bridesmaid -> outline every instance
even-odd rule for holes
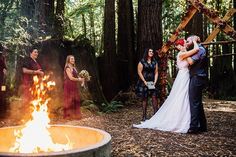
[[[20,93],[22,97],[23,103],[22,101],[23,107],[22,105],[24,112],[27,112],[31,110],[29,105],[33,98],[31,94],[30,89],[32,86],[34,82],[33,79],[33,77],[37,75],[39,77],[43,77],[44,73],[41,66],[38,62],[37,60],[39,53],[38,49],[34,48],[32,48],[30,52],[29,56],[24,58],[22,68],[22,83],[20,87]]]
[[[64,118],[76,118],[80,119],[81,118],[80,105],[80,99],[79,90],[77,84],[77,82],[84,83],[84,78],[82,78],[78,76],[78,72],[75,65],[75,59],[73,55],[68,55],[66,59],[66,61],[64,69]]]

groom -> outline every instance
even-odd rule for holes
[[[201,45],[199,45],[199,51],[194,55],[188,58],[188,62],[190,63],[190,79],[189,90],[190,110],[191,116],[190,127],[188,131],[188,133],[192,133],[193,134],[201,132],[206,132],[207,130],[207,126],[202,101],[202,92],[207,82],[207,61],[206,52],[205,48]],[[193,46],[193,40],[197,41],[198,43],[200,42],[200,38],[196,35],[192,35],[187,38],[187,46],[190,50]]]

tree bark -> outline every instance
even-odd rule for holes
[[[64,31],[64,18],[65,4],[65,0],[56,0],[56,12],[55,16],[54,29],[55,29],[54,36],[52,37],[59,39],[63,39]]]
[[[102,63],[100,71],[100,76],[104,94],[108,100],[111,100],[118,92],[117,84],[118,80],[117,71],[116,49],[115,32],[115,0],[105,0],[105,9],[104,14],[105,12],[104,19],[104,55],[102,59]]]
[[[90,23],[91,31],[90,35],[91,33],[91,38],[89,38],[93,41],[92,42],[93,47],[96,43],[95,29],[94,20],[94,13],[93,8],[89,13]]]
[[[186,26],[185,29],[186,33],[187,32],[186,36],[192,35],[196,35],[199,36],[202,41],[203,41],[203,35],[204,37],[203,32],[204,32],[203,29],[203,17],[202,13],[197,12]]]
[[[45,1],[44,5],[45,17],[46,26],[45,26],[46,28],[45,29],[46,35],[52,35],[53,29],[54,20],[55,16],[54,14],[55,6],[55,0],[43,0]]]
[[[234,23],[234,30],[236,30],[236,14],[234,14],[233,25]],[[236,73],[236,57],[234,54],[234,69],[235,75]],[[235,9],[236,7],[236,1],[234,0],[233,0],[233,5]],[[234,44],[234,53],[235,55],[236,53],[236,44]]]
[[[134,29],[133,25],[134,21],[133,9],[132,0],[119,0],[118,3],[118,52],[117,50],[118,58],[118,64],[120,68],[119,72],[118,70],[119,76],[119,88],[123,90],[125,90],[131,85],[134,80],[136,69],[134,66]]]
[[[233,70],[232,65],[232,56],[222,56],[224,57],[219,57],[215,58],[214,63],[213,61],[213,66],[211,70],[211,84],[210,88],[214,98],[217,99],[223,99],[232,100],[236,100],[236,96],[235,98],[236,92],[236,76]],[[222,49],[222,53],[225,54],[232,52],[232,47],[226,44],[223,44]]]
[[[85,15],[83,14],[81,14],[82,18],[83,32],[83,34],[86,38],[87,32],[87,28],[86,24]]]
[[[137,32],[138,40],[137,48],[138,50],[138,55],[139,59],[142,57],[144,52],[145,48],[152,48],[155,50],[160,49],[162,45],[162,18],[161,20],[162,14],[162,1],[158,0],[139,0],[138,3],[138,34]]]
[[[13,6],[14,4],[14,0],[9,0],[8,2],[4,2],[4,4],[2,1],[2,5],[0,7],[0,30],[1,28],[0,35],[0,39],[3,39],[4,37],[5,21],[6,17],[7,17],[10,10]],[[15,3],[17,3],[16,1]]]

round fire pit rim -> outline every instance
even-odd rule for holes
[[[88,151],[92,149],[97,149],[106,145],[110,143],[111,143],[111,135],[107,132],[103,130],[96,128],[94,128],[86,126],[77,126],[66,124],[53,124],[48,126],[53,127],[70,127],[86,129],[93,130],[103,134],[104,136],[104,137],[99,143],[88,146],[84,148],[76,149],[67,150],[63,151],[52,152],[38,153],[18,153],[4,152],[0,152],[0,156],[16,156],[16,155],[21,157],[26,156],[38,157],[38,156],[42,157],[50,155],[51,156],[55,156],[68,154],[77,153],[82,153]],[[23,127],[23,125],[15,125],[17,126],[12,126],[0,127],[0,131],[3,128],[12,128]]]

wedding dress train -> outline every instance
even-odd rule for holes
[[[142,123],[137,125],[133,125],[134,127],[139,128],[146,128],[158,130],[176,132],[183,133],[187,133],[188,130],[190,125],[190,115],[189,94],[189,79],[190,81],[189,74],[188,63],[186,60],[180,61],[179,56],[180,52],[177,56],[177,66],[179,70],[176,78],[173,85],[170,93],[168,97],[164,103],[162,105],[155,115],[148,120]]]

